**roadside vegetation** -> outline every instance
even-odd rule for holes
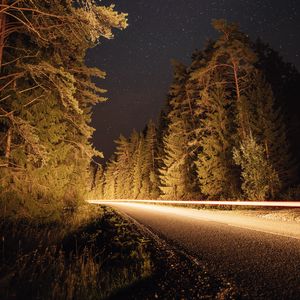
[[[76,213],[66,214],[63,221],[43,223],[33,220],[2,220],[0,226],[1,242],[0,295],[0,299],[105,299],[120,290],[151,275],[152,269],[151,257],[149,247],[149,241],[140,234],[126,221],[117,214],[106,208],[82,206]]]

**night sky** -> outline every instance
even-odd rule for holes
[[[182,0],[115,0],[116,10],[129,13],[129,27],[123,31],[116,31],[114,40],[102,40],[101,44],[89,52],[87,59],[89,65],[98,67],[107,72],[107,79],[99,84],[108,91],[107,96],[109,101],[99,104],[94,108],[93,121],[92,125],[96,128],[93,141],[96,148],[103,151],[107,160],[114,150],[114,141],[121,133],[127,137],[133,129],[142,130],[149,119],[157,120],[160,111],[164,103],[172,77],[172,70],[170,64],[171,58],[189,64],[191,55],[194,50],[202,47],[208,38],[216,38],[218,34],[211,28],[211,20],[215,18],[222,18],[239,23],[242,31],[248,34],[253,38],[260,37],[267,42],[284,57],[286,61],[293,63],[300,70],[300,0],[288,0],[282,1],[272,0]],[[110,4],[112,1],[102,1],[101,4]]]

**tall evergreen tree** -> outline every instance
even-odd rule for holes
[[[222,33],[221,37],[217,40],[212,51],[211,58],[207,63],[194,70],[191,76],[193,80],[197,80],[200,87],[198,102],[197,113],[201,117],[200,126],[196,129],[200,134],[198,139],[202,149],[198,156],[197,164],[200,183],[202,192],[212,198],[224,197],[229,198],[238,196],[239,190],[239,169],[235,166],[232,156],[232,149],[242,143],[246,142],[252,134],[258,143],[258,147],[262,146],[266,148],[270,165],[276,170],[284,187],[290,184],[295,174],[293,165],[286,149],[286,135],[283,123],[274,107],[274,98],[271,90],[262,77],[256,67],[257,57],[251,48],[251,44],[247,37],[238,30],[237,26],[230,24],[223,20],[217,20],[212,23],[216,29]],[[272,187],[274,197],[281,184]]]
[[[105,175],[104,170],[102,166],[102,165],[98,164],[96,170],[95,169],[94,179],[94,183],[92,187],[92,194],[95,199],[104,199],[104,193]]]
[[[160,176],[161,182],[162,184],[160,188],[162,192],[161,197],[167,199],[187,199],[191,196],[192,192],[192,183],[190,177],[190,169],[188,155],[189,155],[187,145],[188,142],[187,137],[184,133],[186,129],[182,120],[173,116],[172,118],[172,122],[169,126],[168,134],[164,138],[164,146],[165,156],[163,160],[165,166],[160,170],[161,175]]]
[[[252,83],[247,96],[252,106],[251,125],[251,132],[258,143],[264,147],[268,160],[278,175],[280,184],[276,187],[274,185],[272,196],[274,198],[280,189],[285,189],[297,181],[297,165],[295,161],[291,156],[289,144],[286,133],[286,128],[283,120],[283,116],[281,110],[275,106],[275,99],[270,85],[266,81],[261,72],[255,72],[252,77]]]
[[[273,169],[272,165],[268,159],[266,151],[263,146],[259,145],[252,136],[250,136],[242,142],[239,150],[234,149],[234,159],[237,164],[241,166],[243,172],[241,173],[243,181],[242,185],[242,189],[247,200],[255,200],[259,201],[271,199],[268,197],[272,197],[273,191],[274,186],[278,186],[280,184],[277,172]]]
[[[23,198],[29,193],[31,198],[56,199],[68,198],[73,199],[82,198],[82,193],[86,191],[88,186],[90,160],[96,155],[101,155],[92,146],[89,141],[93,131],[89,124],[91,116],[91,106],[105,99],[100,95],[105,91],[96,86],[92,81],[94,77],[104,77],[105,73],[96,69],[86,67],[84,60],[87,49],[96,45],[101,37],[112,38],[112,28],[126,28],[126,15],[115,12],[112,7],[99,6],[93,0],[77,1],[40,0],[22,1],[4,1],[4,7],[1,11],[1,39],[0,44],[1,68],[0,145],[1,184],[0,195],[4,197],[12,192]]]
[[[106,169],[104,175],[104,199],[115,199],[117,195],[116,192],[116,184],[117,172],[116,163],[114,157],[112,157],[108,163],[106,165]]]
[[[116,140],[117,147],[115,152],[116,156],[115,164],[116,168],[115,174],[116,178],[115,177],[116,182],[115,189],[115,197],[119,199],[123,199],[128,198],[130,191],[132,187],[132,177],[131,154],[132,154],[131,149],[130,141],[125,138],[125,137],[121,135],[118,140]]]
[[[160,193],[159,186],[158,163],[158,151],[156,126],[152,120],[150,120],[147,125],[145,135],[143,155],[142,160],[143,158],[142,177],[142,182],[141,197],[145,198],[156,199],[158,198]]]
[[[168,120],[169,124],[167,132],[163,139],[164,149],[164,155],[163,162],[164,166],[160,169],[160,173],[162,197],[168,199],[173,198],[178,199],[191,197],[193,190],[193,180],[190,156],[188,143],[189,129],[189,124],[186,119],[186,115],[182,113],[186,111],[186,90],[187,72],[185,66],[178,64],[174,64],[174,81],[170,90],[170,105],[171,109],[168,115]]]
[[[145,143],[143,135],[141,134],[137,137],[135,132],[134,131],[134,136],[132,140],[133,153],[132,160],[132,179],[133,177],[132,187],[130,190],[131,198],[138,199],[136,198],[141,197],[143,198],[145,193],[142,190],[142,185],[143,185],[146,178],[143,178],[143,164],[144,162],[143,157],[145,154]]]
[[[215,79],[216,83],[210,88],[204,89],[201,93],[199,108],[201,109],[202,115],[200,126],[200,135],[199,142],[202,147],[202,151],[198,154],[197,167],[201,191],[202,193],[210,198],[217,199],[223,198],[228,199],[236,197],[239,193],[239,173],[233,162],[232,155],[232,148],[234,144],[235,130],[234,125],[232,121],[233,117],[232,110],[233,103],[229,93],[225,91],[225,86],[221,83],[217,73]]]

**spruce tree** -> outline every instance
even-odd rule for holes
[[[257,71],[252,77],[251,89],[248,92],[247,96],[252,106],[251,125],[251,132],[258,143],[264,147],[268,159],[270,163],[276,171],[278,175],[280,184],[272,188],[273,192],[271,197],[275,198],[280,189],[285,189],[295,183],[297,179],[297,165],[294,159],[291,157],[289,144],[286,133],[286,128],[283,119],[281,109],[275,107],[275,99],[270,85],[266,81],[261,72]]]
[[[252,200],[261,201],[271,199],[273,192],[273,187],[280,185],[279,179],[277,173],[268,159],[267,154],[263,146],[259,145],[251,135],[242,142],[239,149],[234,149],[234,159],[237,164],[241,166],[242,171],[241,175],[243,180],[242,189],[247,200]]]
[[[187,199],[191,197],[192,191],[192,183],[190,179],[190,168],[188,162],[188,151],[187,142],[188,144],[187,136],[184,134],[186,129],[183,122],[180,118],[173,116],[172,121],[169,126],[168,133],[164,138],[164,148],[165,156],[163,160],[164,166],[160,171],[161,186],[160,188],[162,192],[161,197],[165,199]]]
[[[129,198],[131,192],[132,186],[132,174],[131,155],[132,153],[131,148],[131,141],[126,139],[122,134],[116,142],[117,146],[115,154],[116,155],[115,164],[116,168],[115,173],[116,179],[115,177],[116,182],[115,187],[115,197],[119,199],[124,199]]]
[[[237,197],[239,193],[239,174],[237,169],[234,165],[232,157],[232,148],[234,144],[234,139],[235,133],[234,128],[232,111],[232,100],[229,93],[225,89],[224,85],[221,83],[217,73],[214,81],[218,82],[213,87],[202,91],[199,99],[202,115],[200,122],[200,135],[199,140],[202,150],[198,155],[197,166],[197,170],[200,184],[201,192],[210,198],[215,199],[225,198],[226,199]]]
[[[132,198],[136,199],[140,197],[144,198],[145,197],[145,193],[142,189],[142,185],[143,185],[146,178],[143,178],[143,156],[145,151],[144,146],[144,142],[145,143],[143,135],[140,134],[137,140],[135,142],[135,137],[132,141],[133,145],[132,146],[136,148],[134,150],[133,148],[132,165],[132,179],[133,177],[132,187],[130,190],[130,198]]]
[[[170,90],[170,111],[168,115],[168,121],[169,123],[167,132],[163,138],[164,151],[163,162],[163,166],[160,170],[160,173],[162,197],[168,199],[173,199],[190,198],[193,192],[193,188],[194,184],[193,180],[190,156],[188,143],[190,131],[189,124],[184,113],[186,112],[186,89],[187,73],[186,68],[180,64],[174,64],[174,81]]]
[[[104,176],[104,199],[115,199],[117,198],[116,191],[116,178],[117,172],[116,163],[114,157],[113,157],[107,162]]]
[[[154,123],[151,119],[147,125],[145,136],[145,143],[143,161],[143,172],[144,176],[142,188],[144,192],[145,197],[152,199],[158,199],[160,192],[159,188],[160,182],[159,184],[158,165],[158,148],[157,131]]]
[[[96,170],[94,177],[94,183],[92,189],[92,194],[95,199],[104,199],[104,189],[105,179],[104,175],[105,175],[102,165],[98,164]]]

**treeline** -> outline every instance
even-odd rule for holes
[[[92,106],[106,99],[101,96],[105,91],[94,84],[94,78],[104,79],[105,75],[104,71],[86,66],[85,57],[88,49],[97,45],[102,38],[113,38],[112,28],[124,29],[127,25],[125,14],[116,12],[113,5],[107,7],[98,5],[94,0],[20,0],[16,1],[0,0],[0,66],[1,70],[0,83],[0,192],[1,214],[11,213],[28,215],[50,207],[55,210],[66,206],[66,202],[76,204],[90,188],[90,163],[92,158],[102,154],[93,148],[90,139],[94,129],[90,126]]]
[[[115,156],[107,163],[105,171],[99,165],[96,173],[94,190],[99,198],[99,196],[107,199],[112,199],[116,197],[121,198],[156,198],[160,196],[159,185],[159,179],[157,173],[158,151],[157,134],[155,125],[151,120],[142,134],[134,130],[129,139],[126,139],[122,134],[116,142],[117,147]]]
[[[230,24],[223,20],[215,20],[212,25],[221,34],[217,40],[208,42],[205,48],[193,54],[191,66],[186,66],[174,61],[174,76],[165,108],[162,112],[158,128],[150,122],[143,133],[133,132],[128,140],[122,136],[117,141],[117,149],[114,155],[104,168],[99,167],[95,177],[94,190],[96,197],[108,199],[131,198],[155,199],[159,197],[165,199],[247,199],[251,200],[294,199],[300,196],[297,186],[299,178],[297,158],[299,158],[299,146],[297,142],[299,134],[299,106],[295,105],[295,89],[300,75],[294,67],[283,62],[279,55],[261,41],[253,43],[246,34],[242,33],[235,24]]]

